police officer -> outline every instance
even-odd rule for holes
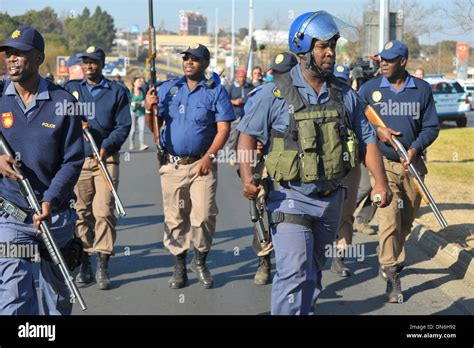
[[[247,73],[244,68],[239,68],[236,73],[235,80],[228,88],[227,91],[234,109],[236,117],[236,120],[231,124],[231,128],[229,137],[227,142],[225,145],[226,150],[230,164],[234,164],[235,159],[232,155],[232,152],[236,150],[238,135],[237,126],[244,112],[244,107],[248,99],[249,94],[255,87],[251,83],[247,82],[246,77]]]
[[[77,55],[81,60],[84,79],[69,81],[65,86],[85,107],[90,113],[87,117],[90,131],[100,151],[100,156],[106,165],[116,190],[119,182],[120,148],[127,138],[131,127],[131,118],[127,90],[121,85],[106,79],[102,74],[105,58],[105,52],[100,47],[90,46],[86,51]],[[110,256],[114,254],[114,245],[116,238],[116,218],[114,214],[114,200],[100,172],[99,166],[88,141],[84,141],[85,162],[75,190],[78,197],[76,208],[79,218],[76,226],[78,235],[82,239],[85,251],[80,273],[76,280],[81,283],[89,283],[93,281],[92,269],[89,255],[96,252],[99,260],[99,266],[96,273],[96,280],[100,289],[107,290],[111,287],[108,267]]]
[[[187,283],[186,257],[192,243],[194,247],[194,256],[190,269],[196,273],[200,283],[205,288],[213,288],[213,279],[206,264],[206,260],[211,247],[218,211],[216,203],[217,175],[216,154],[223,146],[229,134],[230,124],[235,118],[232,105],[223,86],[210,83],[205,77],[205,71],[210,63],[210,51],[202,44],[190,47],[182,52],[184,77],[163,83],[158,90],[158,117],[160,123],[164,121],[166,125],[161,132],[160,140],[166,154],[159,171],[161,178],[165,224],[164,245],[175,258],[175,271],[168,285],[174,289],[184,287]],[[151,88],[147,95],[147,113],[151,114],[151,108],[157,101]]]
[[[252,247],[259,258],[259,264],[254,279],[254,283],[257,285],[263,285],[268,284],[271,280],[271,253],[273,249],[271,242],[271,235],[267,236],[268,243],[262,246],[258,238],[256,229],[254,226],[254,231]],[[272,70],[274,77],[289,72],[298,62],[296,56],[289,52],[281,52],[274,56],[271,62],[267,67],[267,71]],[[264,166],[263,154],[265,150],[263,144],[257,141],[257,157],[258,163],[254,169],[254,173],[259,172],[263,180],[267,176],[267,172]],[[249,93],[247,102],[244,107],[243,118],[250,109],[256,97],[262,89],[263,85],[260,85]],[[264,199],[265,195],[265,190],[260,190],[257,200],[259,207],[265,207],[265,203]],[[265,212],[261,211],[262,219]]]
[[[247,115],[240,124],[239,151],[250,151],[254,149],[257,140],[270,147],[265,161],[269,176],[273,179],[267,200],[268,213],[271,217],[272,235],[276,260],[276,274],[273,280],[271,314],[299,314],[304,315],[312,313],[312,306],[321,291],[321,278],[327,248],[332,246],[338,228],[344,194],[340,181],[350,168],[354,167],[357,159],[358,142],[362,148],[366,147],[366,162],[376,179],[373,194],[381,194],[381,205],[389,204],[391,197],[373,129],[363,114],[361,105],[354,92],[349,87],[339,83],[332,73],[335,60],[335,48],[341,30],[330,14],[322,10],[303,14],[294,20],[290,28],[289,37],[289,48],[300,57],[300,63],[290,71],[264,86]],[[252,183],[250,163],[241,162],[240,166],[245,198],[254,198],[259,190]]]
[[[78,179],[84,159],[80,118],[70,112],[73,108],[58,109],[57,105],[74,105],[77,100],[62,88],[47,81],[39,75],[39,68],[44,60],[44,41],[42,35],[32,27],[19,26],[0,47],[5,55],[5,61],[9,80],[0,101],[0,110],[2,117],[1,132],[12,149],[19,157],[15,159],[4,155],[0,155],[0,196],[26,214],[26,220],[22,221],[3,211],[0,217],[0,244],[8,243],[17,247],[24,245],[36,245],[41,242],[39,227],[40,221],[47,220],[51,221],[51,231],[60,249],[71,243],[74,233],[74,227],[77,216],[70,204],[75,198],[73,188]],[[0,257],[0,315],[39,315],[39,308],[33,276],[33,266],[30,258]],[[58,267],[43,259],[40,265],[39,286],[45,315],[69,315],[73,309],[68,289]],[[12,170],[11,165],[20,166],[21,159],[21,167],[41,204],[42,216],[32,215],[29,205],[22,195],[16,180],[22,177]]]
[[[424,150],[437,138],[439,131],[438,119],[430,85],[421,79],[411,76],[406,70],[409,54],[407,46],[398,40],[388,41],[380,54],[382,75],[365,83],[359,92],[361,98],[374,107],[388,128],[378,127],[377,132],[379,149],[382,153],[389,184],[394,194],[394,198],[390,205],[383,209],[378,209],[379,219],[379,252],[380,274],[387,283],[386,294],[388,303],[403,303],[403,295],[401,290],[400,273],[404,266],[405,255],[404,246],[405,240],[411,230],[412,225],[421,201],[421,197],[415,186],[413,179],[406,170],[409,163],[413,163],[422,177],[428,172],[421,156]],[[406,162],[398,156],[392,145],[392,135],[396,135],[407,150],[410,161]]]

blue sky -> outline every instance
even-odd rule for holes
[[[93,11],[96,6],[100,6],[114,17],[116,28],[129,28],[133,24],[138,24],[141,30],[145,31],[148,25],[147,0],[24,0],[17,1],[13,0],[0,0],[0,11],[15,15],[21,14],[30,9],[38,10],[48,6],[52,7],[61,16],[66,16],[72,11],[81,13],[85,6]],[[255,18],[255,29],[261,28],[267,20],[272,20],[282,28],[287,29],[291,21],[291,15],[297,16],[302,13],[319,9],[323,9],[336,15],[346,17],[352,16],[361,21],[363,8],[370,1],[352,0],[328,0],[324,1],[308,0],[254,0]],[[231,28],[231,0],[154,0],[155,27],[159,25],[160,21],[164,20],[166,28],[175,31],[179,29],[179,11],[190,10],[200,12],[208,17],[208,31],[213,30],[215,21],[215,9],[218,8],[218,23],[220,27]],[[422,43],[432,43],[443,39],[467,41],[474,46],[474,34],[459,36],[440,33],[432,33],[420,38]],[[248,0],[235,0],[236,12],[236,29],[248,26]],[[422,4],[431,5],[441,5],[445,6],[452,0],[419,0]],[[434,21],[439,19],[433,17]]]

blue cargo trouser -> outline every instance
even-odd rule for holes
[[[15,258],[0,258],[0,315],[39,315],[39,307],[33,275],[33,266],[31,261]],[[58,267],[49,262],[41,260],[39,276],[39,285],[44,313],[48,315],[71,315],[72,307],[69,291]],[[38,244],[39,238],[30,217],[24,224],[9,216],[7,218],[0,216],[0,243]],[[70,209],[52,216],[51,231],[56,242],[60,248],[69,242],[74,235],[75,223],[78,215]]]
[[[300,225],[281,222],[271,228],[276,260],[276,274],[273,279],[271,305],[271,315],[304,315],[313,314],[313,305],[322,290],[321,280],[322,276],[322,270],[327,259],[325,255],[327,248],[331,248],[338,230],[341,216],[341,209],[344,197],[344,190],[339,188],[327,197],[321,198],[314,196],[306,196],[296,190],[282,188],[278,191],[270,191],[267,201],[267,208],[270,214],[276,211],[291,214],[304,215],[312,221],[312,230]]]

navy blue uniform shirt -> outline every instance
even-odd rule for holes
[[[237,118],[242,117],[243,115],[243,110],[246,103],[247,102],[249,93],[256,87],[246,81],[243,87],[241,87],[237,82],[233,82],[228,88],[227,91],[231,100],[241,98],[243,104],[239,106],[233,106]]]
[[[123,86],[103,78],[97,86],[91,88],[87,83],[86,79],[69,81],[64,87],[83,104],[88,113],[86,116],[93,137],[99,149],[104,148],[107,154],[112,154],[119,151],[122,145],[126,140],[129,134],[131,126],[131,119],[128,96],[126,90]],[[84,149],[86,156],[92,156],[92,150],[88,141],[84,141]]]
[[[165,82],[160,87],[158,91],[158,117],[164,118],[166,125],[162,130],[160,140],[167,153],[177,156],[193,156],[198,157],[207,151],[211,145],[217,133],[217,127],[216,123],[224,121],[229,122],[236,118],[228,95],[223,86],[219,85],[214,88],[205,88],[206,79],[201,80],[194,90],[190,91],[186,82],[186,77],[182,78]]]
[[[280,132],[286,132],[289,122],[289,117],[288,106],[286,102],[283,98],[278,98],[272,93],[276,85],[272,82],[262,86],[260,91],[256,94],[253,103],[242,119],[237,128],[241,132],[256,137],[259,141],[268,146],[270,133],[272,128]],[[373,128],[364,115],[362,105],[358,96],[348,85],[342,85],[343,100],[345,108],[358,138],[361,150],[364,151],[366,145],[377,141],[377,139]],[[323,104],[329,100],[329,91],[326,83],[324,83],[318,95],[314,89],[304,80],[299,63],[289,72],[293,81],[293,84],[307,103],[314,105]],[[289,186],[297,190],[306,195],[328,189],[335,189],[341,182],[333,180],[331,181],[322,181],[315,183],[310,183],[290,182]]]
[[[41,78],[37,93],[26,108],[18,95],[13,82],[8,82],[4,93],[0,100],[0,112],[2,116],[1,132],[12,149],[19,157],[25,175],[29,180],[39,201],[49,201],[54,211],[62,211],[70,206],[71,200],[75,200],[74,187],[79,177],[84,160],[82,129],[80,117],[68,113],[62,106],[66,103],[76,104],[75,98],[60,87]],[[7,178],[0,177],[0,195],[12,201],[20,207],[27,208],[28,204],[21,194],[18,183]]]
[[[396,138],[407,148],[416,148],[418,156],[437,138],[440,129],[431,88],[429,84],[423,80],[407,74],[404,86],[398,92],[385,77],[381,76],[366,82],[359,91],[360,97],[367,103],[373,106],[379,114],[387,127],[391,128],[402,133]],[[399,157],[395,151],[391,146],[379,141],[378,146],[384,157],[393,161],[399,162]]]

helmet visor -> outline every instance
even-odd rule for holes
[[[349,41],[353,42],[358,41],[359,35],[359,31],[354,27],[348,23],[332,15],[325,11],[317,11],[305,21],[301,27],[300,32],[322,41],[326,41],[332,38],[338,33],[342,37]]]

